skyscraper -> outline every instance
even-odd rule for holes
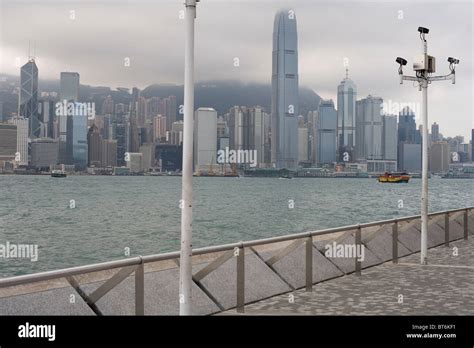
[[[298,164],[298,126],[297,117],[299,113],[298,66],[297,31],[297,24],[295,14],[293,10],[281,10],[275,16],[273,34],[272,71],[272,154],[272,164],[278,168],[295,168]]]
[[[28,165],[29,160],[28,157],[28,144],[29,124],[29,120],[25,118],[21,117],[12,117],[7,123],[13,124],[17,126],[17,152],[20,156],[18,163],[18,165],[24,165],[24,166]]]
[[[397,161],[397,143],[398,145],[397,136],[397,115],[382,115],[383,125],[383,135],[382,139],[383,153],[383,160],[390,160]]]
[[[38,70],[34,58],[30,58],[28,62],[21,67],[20,80],[21,85],[19,99],[19,106],[18,115],[29,120],[29,136],[32,138],[40,136],[40,123],[38,117]]]
[[[57,116],[59,120],[59,163],[66,164],[73,164],[73,149],[74,115],[68,115],[67,111],[63,109],[63,114]],[[60,102],[73,103],[78,102],[79,96],[79,92],[80,78],[78,72],[61,72],[60,77]]]
[[[196,171],[203,170],[208,170],[212,165],[216,164],[217,156],[217,112],[212,108],[200,108],[195,111],[194,132],[194,165]]]
[[[433,142],[437,142],[441,140],[440,138],[439,140],[439,126],[436,122],[432,124],[431,129],[431,141]]]
[[[353,161],[356,138],[355,131],[356,133],[356,106],[357,88],[354,82],[348,78],[348,69],[346,69],[346,76],[344,80],[342,80],[338,87],[337,103],[338,121],[338,160],[343,162],[345,158],[349,157],[349,161]],[[345,155],[346,152],[348,156]]]
[[[100,167],[102,161],[101,157],[102,151],[102,138],[98,128],[94,123],[89,129],[87,136],[88,150],[88,165],[93,166]]]
[[[316,123],[316,140],[318,144],[317,147],[318,152],[315,160],[319,164],[331,164],[337,161],[336,153],[337,155],[337,112],[335,109],[333,100],[320,100],[318,117],[315,118]]]
[[[382,149],[382,117],[381,113],[382,103],[382,98],[369,96],[356,102],[356,160],[381,160],[383,156]]]

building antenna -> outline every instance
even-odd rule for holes
[[[348,79],[348,67],[346,67],[345,71],[346,69],[346,79]]]

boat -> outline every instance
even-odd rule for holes
[[[408,183],[411,177],[406,172],[400,173],[391,173],[387,172],[382,175],[378,176],[378,181],[382,183]]]
[[[57,177],[55,178],[65,177],[67,176],[66,172],[62,170],[53,170],[51,173],[51,177]]]

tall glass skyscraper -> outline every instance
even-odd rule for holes
[[[293,10],[282,10],[275,15],[273,37],[272,78],[272,164],[278,168],[295,168],[298,163],[298,124],[297,117],[299,113],[298,68],[297,31],[297,24],[295,14]]]
[[[60,135],[59,140],[59,163],[70,164],[74,164],[73,151],[74,115],[67,115],[67,108],[62,115],[56,115],[59,121],[59,131]],[[61,72],[60,77],[60,102],[74,103],[78,102],[79,97],[80,75],[76,72]]]
[[[40,136],[40,123],[38,117],[38,70],[34,58],[30,58],[28,62],[21,67],[20,78],[21,86],[19,100],[19,116],[23,117],[29,120],[29,136],[32,138]]]
[[[356,86],[352,80],[348,78],[348,71],[346,68],[346,76],[344,80],[342,80],[338,87],[337,105],[338,119],[338,161],[352,162],[354,160],[355,144],[356,139],[355,135],[356,119],[356,104],[357,90]]]

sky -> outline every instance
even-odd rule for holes
[[[409,60],[404,73],[412,74],[413,57],[421,52],[421,43],[417,29],[420,25],[430,29],[428,36],[428,53],[436,57],[436,75],[448,74],[447,56],[460,58],[455,86],[448,81],[434,82],[429,86],[429,124],[437,121],[444,136],[463,135],[468,143],[471,137],[470,130],[474,128],[473,31],[474,5],[472,1],[395,1],[239,0],[201,0],[197,7],[195,58],[195,77],[197,81],[236,79],[245,82],[271,83],[272,37],[274,14],[281,9],[291,9],[296,14],[298,33],[299,75],[300,86],[309,87],[325,99],[336,99],[337,84],[345,77],[344,62],[348,62],[349,76],[358,86],[358,100],[370,94],[384,98],[387,112],[395,112],[406,104],[414,105],[418,112],[422,93],[409,81],[400,86],[395,58],[401,56]],[[145,87],[154,83],[182,84],[184,75],[184,22],[182,15],[184,0],[80,0],[0,0],[0,73],[19,75],[19,67],[27,60],[29,43],[36,58],[40,79],[59,79],[60,71],[76,71],[80,73],[82,84],[116,87]],[[421,121],[417,113],[417,125]]]

